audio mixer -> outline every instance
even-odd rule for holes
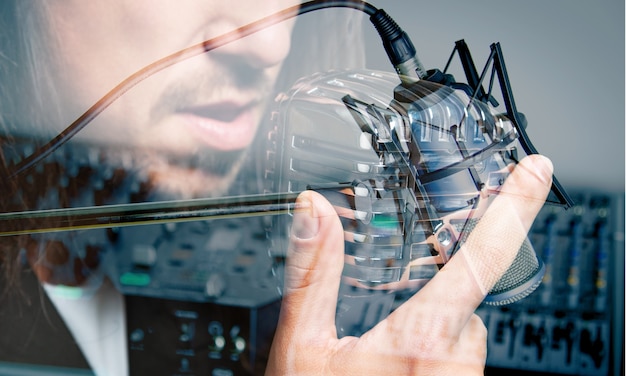
[[[624,227],[623,196],[603,193],[582,193],[573,195],[576,205],[567,211],[560,210],[547,206],[542,210],[533,225],[529,237],[546,265],[546,272],[537,291],[522,301],[501,308],[482,305],[478,311],[488,329],[488,366],[500,369],[515,369],[542,374],[585,375],[618,375],[622,366],[624,305],[624,248],[623,231]]]

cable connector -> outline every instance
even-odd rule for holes
[[[384,48],[389,58],[400,78],[403,84],[408,84],[413,83],[427,76],[427,72],[417,57],[415,48],[409,37],[383,9],[378,9],[370,18],[370,20],[378,32],[382,40]]]

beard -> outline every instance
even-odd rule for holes
[[[236,194],[235,182],[245,163],[248,150],[225,151],[203,150],[196,152],[192,155],[169,154],[159,150],[150,150],[142,149],[122,152],[107,150],[103,159],[107,169],[124,171],[126,178],[125,184],[131,194],[136,193],[130,202],[179,200],[201,198],[211,198],[223,196],[227,194]]]
[[[232,186],[243,165],[246,153],[242,151],[229,151],[231,152],[197,153],[189,158],[166,157],[157,155],[152,155],[145,166],[139,166],[141,175],[148,175],[153,183],[156,197],[167,200],[180,199],[208,198],[222,196],[233,190]]]
[[[251,148],[236,150],[217,150],[201,145],[196,145],[183,151],[167,144],[170,140],[166,138],[159,139],[160,144],[152,148],[148,142],[136,147],[131,144],[141,139],[140,134],[115,131],[90,134],[82,138],[83,131],[51,156],[60,165],[58,174],[51,176],[52,180],[66,181],[63,186],[52,181],[48,184],[40,184],[37,189],[43,191],[51,187],[61,191],[71,181],[71,190],[86,192],[98,189],[107,191],[105,196],[112,196],[109,191],[142,191],[131,202],[219,197],[228,194],[239,194],[237,179],[244,165]],[[192,75],[180,74],[175,65],[171,74],[165,77],[170,82],[160,93],[148,108],[128,106],[132,110],[141,108],[146,116],[136,119],[132,116],[125,118],[114,115],[107,117],[111,110],[100,117],[101,123],[90,124],[87,132],[93,129],[102,130],[108,124],[129,122],[128,129],[143,129],[132,127],[133,121],[137,124],[157,124],[164,118],[199,103],[236,98],[256,103],[263,109],[270,99],[275,80],[266,72],[246,66],[215,64],[212,71],[198,70]],[[98,187],[92,187],[94,179],[75,175],[71,170],[77,170],[84,166],[95,171]],[[149,85],[146,90],[126,93],[124,98],[132,104],[133,94],[140,95],[151,90]],[[123,204],[126,200],[118,194],[103,204]],[[125,181],[109,178],[113,171],[124,171]],[[230,113],[216,113],[217,118],[228,120]],[[46,136],[29,134],[25,137],[41,138]],[[90,203],[69,204],[69,206],[84,206]],[[58,108],[73,108],[73,106],[58,106]],[[247,173],[242,179],[251,179]],[[79,193],[68,194],[64,196],[75,196]]]
[[[185,153],[177,151],[166,154],[156,150],[147,152],[137,166],[138,172],[154,181],[154,187],[160,199],[186,199],[219,197],[227,194],[231,195],[248,194],[246,187],[256,172],[248,171],[242,174],[241,170],[254,164],[246,160],[258,146],[255,140],[245,148],[237,150],[217,150],[207,146],[196,146]],[[232,100],[256,103],[261,110],[262,117],[256,120],[255,128],[258,136],[259,128],[264,128],[265,110],[271,100],[275,80],[267,71],[231,62],[230,65],[216,64],[213,71],[195,71],[194,75],[183,75],[172,81],[157,99],[150,112],[150,122],[157,124],[164,118],[198,104]],[[204,115],[227,122],[237,115],[217,108]],[[237,181],[238,176],[247,181]]]

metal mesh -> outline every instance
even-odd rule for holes
[[[527,237],[523,242],[511,265],[491,289],[485,303],[493,305],[501,305],[513,303],[524,298],[534,291],[540,283],[543,272],[541,261],[537,257],[535,251]],[[477,224],[479,219],[469,219],[466,224],[459,242],[459,247],[464,244],[470,234]]]

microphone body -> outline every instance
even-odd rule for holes
[[[276,171],[272,171],[274,189],[279,192],[297,192],[310,188],[321,193],[338,209],[345,233],[345,261],[336,320],[339,335],[360,335],[388,315],[392,310],[425,285],[456,252],[471,232],[508,175],[512,149],[516,149],[517,133],[513,124],[487,104],[471,100],[465,92],[425,80],[398,84],[398,76],[389,73],[366,70],[324,73],[300,80],[290,92],[278,98],[274,114],[275,132],[271,137],[275,142]],[[528,295],[537,287],[543,275],[543,266],[528,239],[522,246],[514,262],[486,299],[485,303],[498,305],[514,302]],[[276,223],[273,231],[285,238],[289,232],[289,219]]]

